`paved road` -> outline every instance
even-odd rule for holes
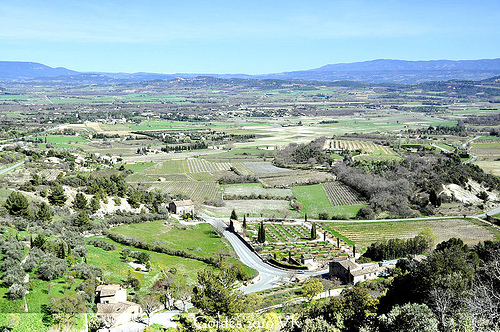
[[[25,160],[22,161],[17,163],[7,168],[0,171],[0,175],[4,174],[18,167],[19,167],[25,163]]]
[[[230,242],[242,263],[258,271],[259,277],[257,281],[250,285],[241,288],[244,293],[249,293],[263,291],[281,283],[282,279],[285,280],[289,279],[290,271],[274,267],[266,263],[257,255],[253,252],[234,234],[226,230],[227,225],[223,222],[221,218],[214,218],[202,213],[198,215],[208,222],[217,230],[222,233],[225,238]],[[324,274],[328,272],[328,270],[322,270],[324,271],[310,272],[304,272],[304,275],[311,276]]]

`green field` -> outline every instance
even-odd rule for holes
[[[74,143],[81,142],[88,142],[88,140],[80,136],[64,135],[48,135],[46,136],[42,136],[38,137],[41,138],[44,142],[46,137],[48,143],[63,143],[67,144],[70,142]]]
[[[140,280],[141,284],[141,291],[145,293],[155,280],[161,278],[161,271],[160,267],[166,271],[170,270],[173,267],[177,269],[177,274],[187,277],[189,283],[193,284],[196,279],[197,271],[211,266],[197,260],[183,258],[139,249],[132,247],[122,245],[109,239],[101,238],[104,241],[115,244],[117,250],[108,251],[89,245],[88,246],[87,264],[100,267],[103,271],[103,277],[106,283],[120,283],[124,281],[129,270],[132,276]],[[128,248],[132,251],[142,251],[151,254],[151,269],[148,273],[137,271],[121,259],[119,253],[123,248]]]
[[[213,229],[208,223],[204,223],[191,226],[187,226],[176,224],[171,224],[165,225],[163,221],[156,221],[147,223],[126,225],[113,228],[111,232],[134,237],[152,243],[158,241],[169,248],[178,249],[189,251],[201,257],[211,256],[221,250],[228,250],[228,246],[224,243],[222,239]]]
[[[308,217],[312,219],[317,218],[319,213],[328,213],[330,218],[334,215],[339,216],[354,217],[359,209],[365,205],[335,206],[332,205],[329,200],[322,184],[317,184],[315,185],[299,186],[292,188],[292,193],[303,206],[302,214],[307,213]]]

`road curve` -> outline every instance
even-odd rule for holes
[[[249,293],[261,291],[271,288],[280,284],[282,280],[287,280],[290,275],[290,271],[288,270],[277,268],[266,263],[255,253],[248,248],[237,236],[226,229],[227,225],[219,218],[211,217],[201,212],[199,216],[211,224],[216,229],[229,241],[242,263],[258,271],[259,275],[258,280],[250,285],[241,287],[241,290],[245,293]],[[326,269],[322,271],[310,272],[305,272],[304,275],[311,276],[324,274],[328,272]]]

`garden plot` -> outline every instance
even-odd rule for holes
[[[453,237],[460,238],[467,244],[475,244],[480,241],[491,240],[495,239],[494,234],[485,228],[470,221],[463,219],[444,219],[442,220],[408,221],[395,222],[357,223],[322,223],[321,227],[334,234],[358,244],[366,246],[379,240],[395,238],[410,238],[416,236],[423,230],[427,228],[431,228],[433,232],[438,238],[438,243],[447,240]]]
[[[360,197],[358,193],[351,188],[337,181],[333,182],[328,182],[323,184],[324,189],[330,202],[335,206],[342,206],[353,205],[366,204],[365,200]]]
[[[186,195],[190,198],[195,201],[201,202],[207,199],[217,199],[221,197],[221,192],[219,184],[217,182],[209,181],[171,181],[169,182],[160,182],[151,184],[148,189],[150,190],[157,190],[163,193],[171,195]]]
[[[295,223],[282,223],[264,222],[264,226],[266,230],[266,241],[271,242],[286,243],[297,242],[310,241],[310,229],[305,226],[306,225]],[[256,241],[257,235],[257,231],[260,224],[250,224],[248,227],[249,229],[254,231],[255,236],[254,237]]]

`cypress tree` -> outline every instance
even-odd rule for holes
[[[265,231],[263,221],[261,221],[261,224],[258,233],[258,242],[260,243],[264,243],[265,241]]]
[[[307,213],[305,213],[305,217],[303,218],[305,218],[305,222],[307,222]]]
[[[316,225],[315,223],[312,224],[311,233],[311,240],[315,240],[317,238]]]
[[[263,244],[266,240],[266,233],[263,222],[262,223],[262,236]]]
[[[229,231],[232,232],[234,232],[234,224],[232,219],[230,219]]]
[[[244,228],[242,229],[246,229],[247,227],[246,219],[246,215],[244,215],[242,227]]]
[[[237,220],[238,220],[238,218],[234,209],[233,209],[231,213],[230,219]]]
[[[340,248],[340,239],[341,238],[337,237],[337,248]]]
[[[435,190],[433,189],[432,189],[429,194],[429,201],[433,206],[437,207],[437,195]]]

